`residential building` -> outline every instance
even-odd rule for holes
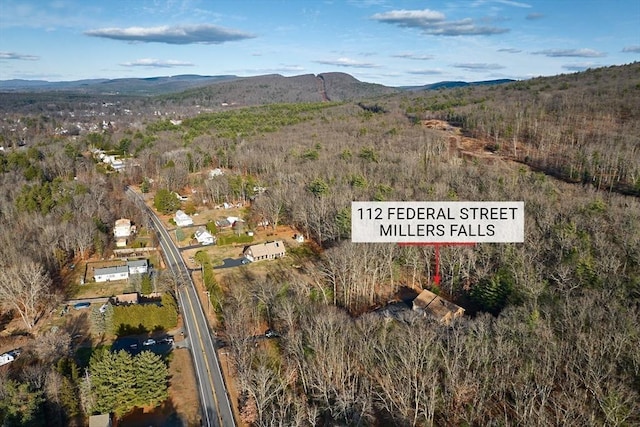
[[[125,218],[121,218],[115,221],[115,225],[113,231],[115,238],[122,237],[129,237],[131,234],[131,230],[132,226],[130,220]]]
[[[174,219],[176,225],[180,227],[189,226],[193,225],[193,221],[192,218],[181,210],[177,210],[175,214]]]
[[[283,241],[273,241],[249,246],[244,250],[243,254],[245,258],[252,262],[263,260],[280,258],[285,256],[286,250]]]
[[[129,275],[129,269],[127,265],[122,265],[118,266],[113,266],[109,267],[97,268],[94,271],[94,280],[99,283],[103,282],[119,280],[124,280],[128,279]]]
[[[210,245],[215,243],[216,241],[215,237],[207,231],[205,227],[199,227],[197,231],[196,231],[194,235],[197,241],[202,245]]]
[[[430,291],[425,289],[413,300],[413,310],[423,313],[423,315],[432,317],[440,322],[448,325],[452,320],[463,315],[465,311],[463,308],[453,303],[442,298],[436,294]]]
[[[132,228],[131,221],[125,218],[121,218],[116,220],[113,232],[116,239],[116,246],[119,248],[126,247],[128,239],[132,232]]]
[[[127,260],[127,264],[129,275],[134,274],[143,274],[148,272],[148,259],[137,259],[135,260]]]

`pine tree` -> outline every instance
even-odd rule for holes
[[[136,371],[136,406],[153,406],[158,404],[168,398],[168,380],[169,374],[168,369],[164,362],[160,356],[150,351],[145,351],[134,357],[134,367]]]

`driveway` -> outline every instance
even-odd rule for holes
[[[243,257],[235,259],[233,258],[226,258],[223,260],[223,264],[219,266],[215,266],[214,269],[223,269],[228,268],[237,267],[249,264],[249,261],[245,258]]]

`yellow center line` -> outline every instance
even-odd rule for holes
[[[223,426],[220,413],[220,409],[215,389],[215,385],[212,378],[210,368],[208,355],[204,350],[205,346],[202,337],[199,326],[196,320],[195,325],[197,332],[198,338],[203,349],[202,353],[204,358],[207,371],[208,378],[211,385],[212,392],[216,407],[216,411],[220,425]],[[186,295],[189,305],[190,310],[194,319],[195,319],[195,313],[191,299],[189,294],[187,291]]]
[[[212,392],[216,407],[216,411],[218,418],[220,426],[224,426],[223,425],[221,417],[220,410],[214,383],[211,374],[208,355],[205,350],[205,346],[203,341],[202,336],[196,317],[192,302],[190,297],[189,292],[185,292],[186,296],[192,316],[194,320],[197,336],[202,348],[202,352],[205,362],[207,373],[208,379],[210,383]],[[174,253],[174,251],[170,250],[170,255],[177,267],[182,274],[181,265]],[[166,245],[169,246],[169,243]]]

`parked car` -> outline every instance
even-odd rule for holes
[[[148,346],[155,345],[156,343],[156,341],[154,339],[150,338],[143,341],[143,346]]]

